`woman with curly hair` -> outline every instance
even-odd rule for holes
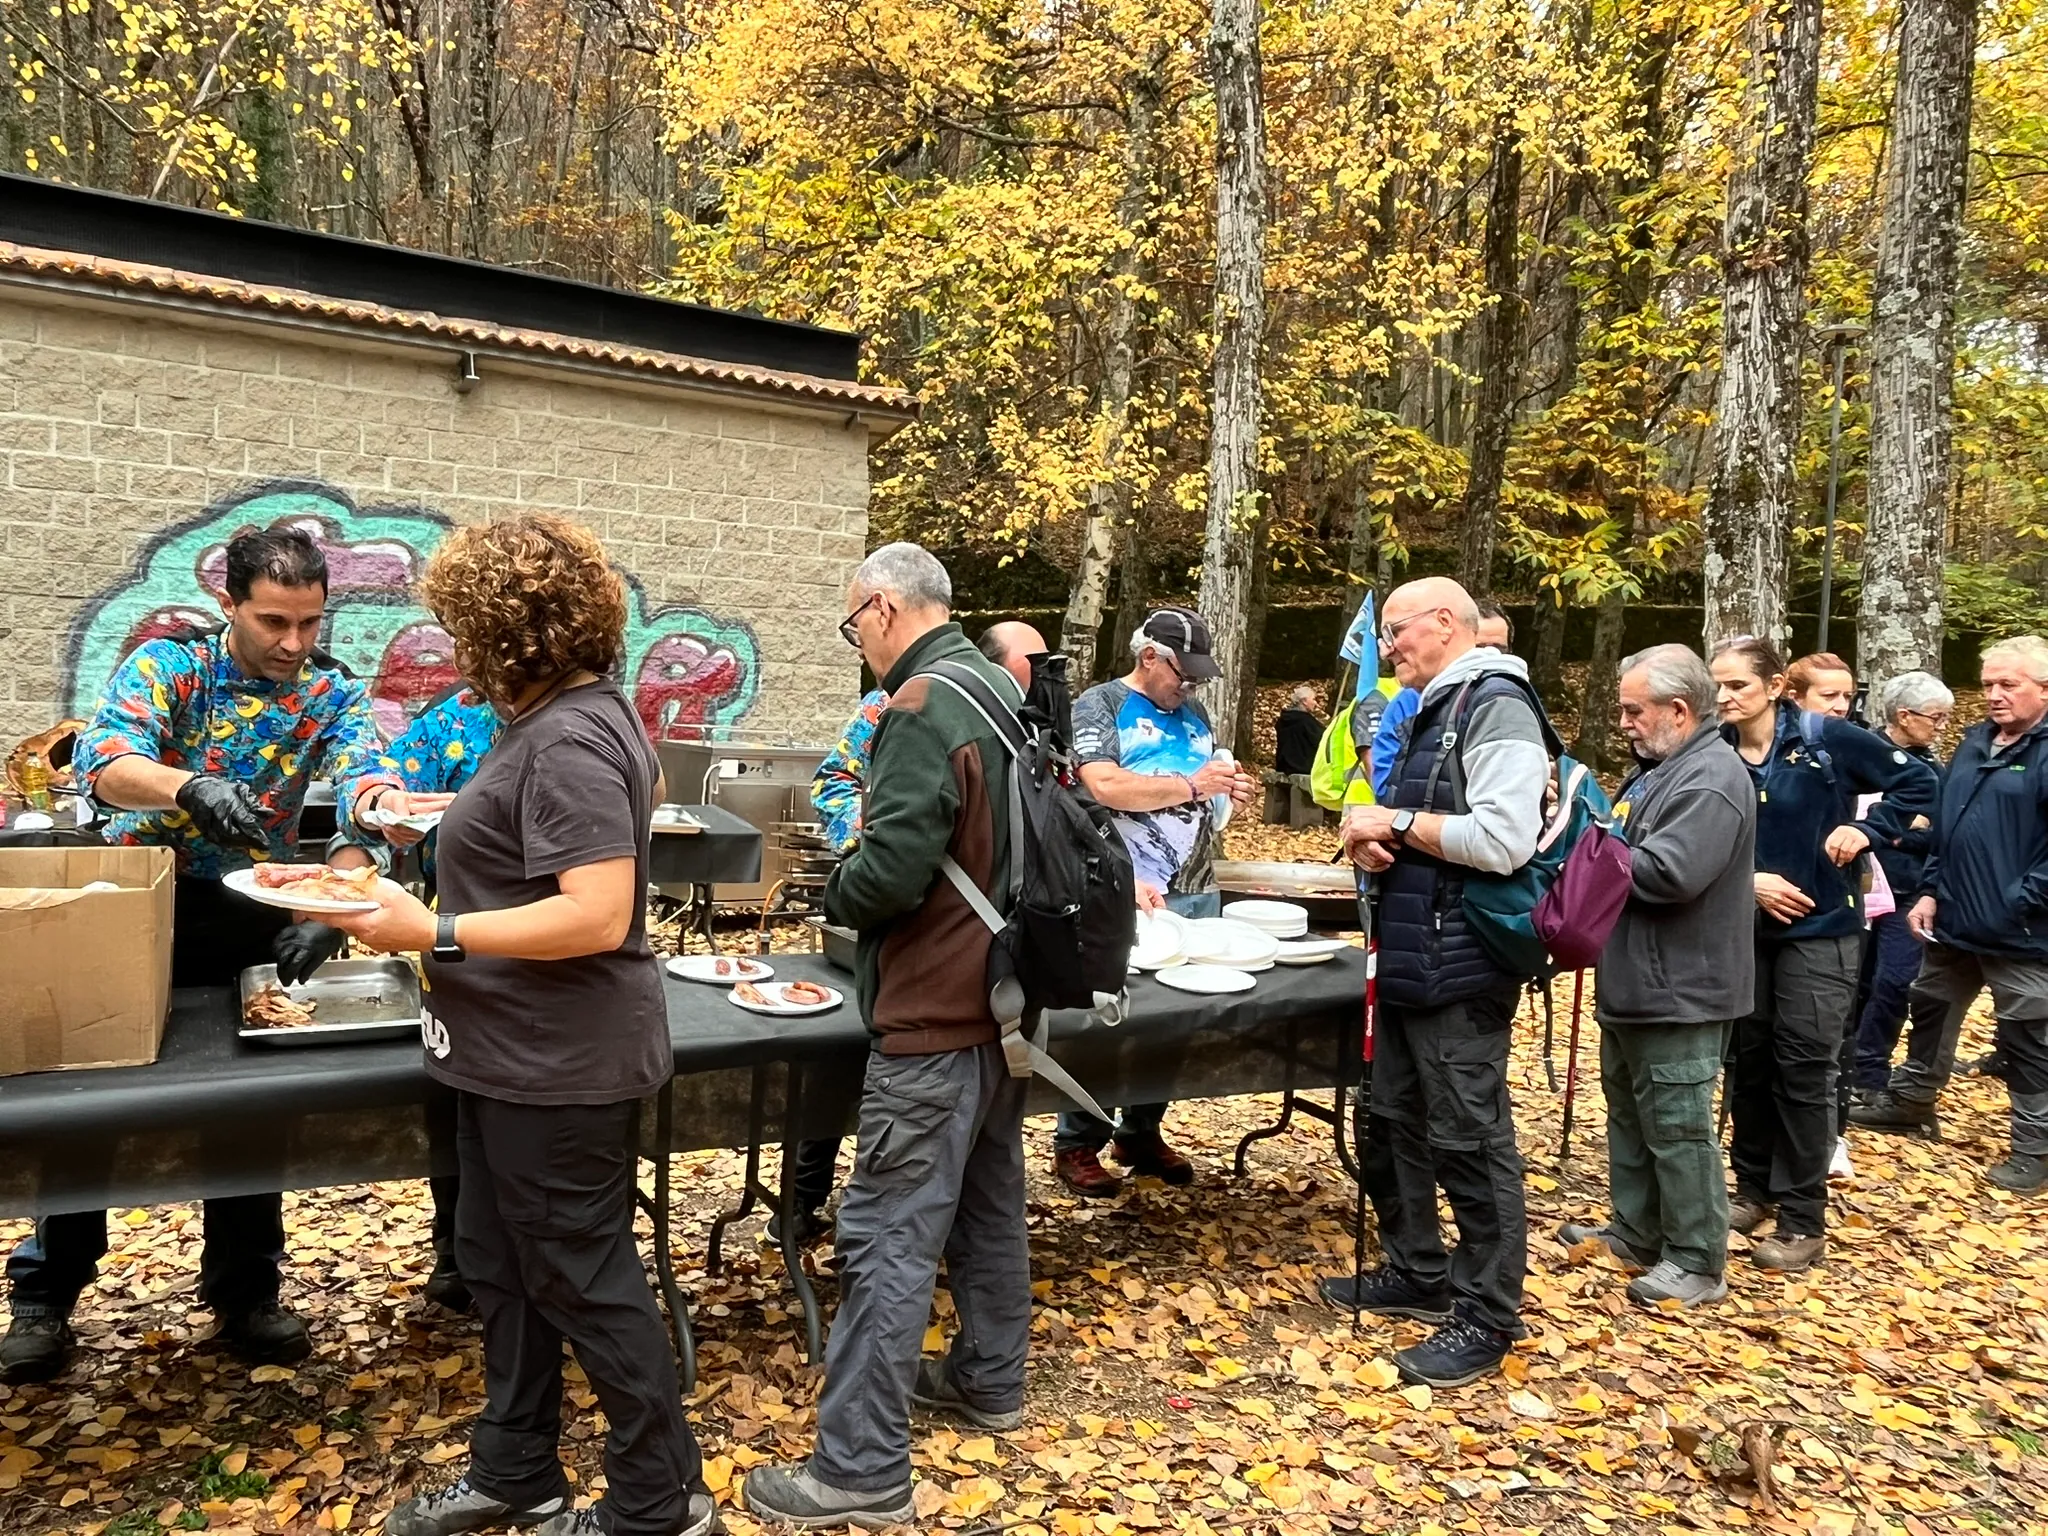
[[[438,826],[439,915],[388,881],[378,888],[379,911],[335,921],[376,950],[427,952],[423,1027],[429,1074],[457,1092],[461,1194],[456,1217],[456,1257],[482,1317],[487,1402],[472,1437],[470,1469],[454,1486],[403,1503],[387,1521],[388,1536],[444,1536],[502,1526],[538,1526],[539,1536],[704,1536],[716,1523],[664,1329],[645,1277],[632,1230],[637,1105],[673,1072],[662,985],[644,930],[651,812],[659,797],[657,761],[631,704],[608,676],[621,658],[626,590],[590,531],[559,517],[535,514],[455,531],[430,559],[421,594],[452,637],[460,670],[506,720],[499,740]],[[608,1419],[605,1499],[576,1511],[558,1458],[563,1340],[571,1344]]]

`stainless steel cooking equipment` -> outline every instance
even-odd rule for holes
[[[318,1002],[312,1025],[280,1028],[239,1028],[239,1038],[258,1046],[286,1048],[416,1036],[420,1030],[422,999],[418,976],[409,963],[399,958],[384,957],[328,961],[297,986],[281,987],[275,965],[250,967],[239,978],[239,1003],[244,1017],[257,994],[276,987],[295,1003]]]

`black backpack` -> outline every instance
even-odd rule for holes
[[[1004,1027],[1004,1043],[1013,1076],[1035,1071],[1095,1113],[1093,1103],[1020,1027],[1027,1011],[1120,1008],[1134,936],[1135,888],[1132,861],[1108,810],[1062,776],[1068,754],[1051,722],[1031,710],[1029,723],[971,668],[940,661],[922,675],[951,687],[980,713],[1010,754],[1008,912],[1001,911],[949,856],[942,870],[995,935],[989,962],[990,1006]]]

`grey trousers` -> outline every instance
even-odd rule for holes
[[[1694,1274],[1720,1276],[1726,1265],[1729,1213],[1721,1155],[1716,1139],[1714,1091],[1731,1025],[1716,1023],[1601,1025],[1601,1073],[1606,1096],[1612,1230],[1634,1247],[1655,1253]]]
[[[1963,1021],[1982,989],[1989,988],[1997,1023],[1996,1044],[2008,1060],[2007,1081],[2010,1092],[2012,1150],[2048,1156],[2048,962],[2030,958],[1982,955],[1929,943],[1908,997],[1911,1026],[1906,1057],[1893,1071],[1890,1090],[1901,1099],[1923,1104],[1933,1103],[1953,1075]]]
[[[957,1391],[969,1402],[995,1413],[1022,1406],[1031,1311],[1022,1126],[1027,1080],[1010,1077],[999,1044],[928,1056],[870,1056],[859,1117],[859,1150],[839,1208],[836,1249],[841,1262],[841,1299],[830,1333],[810,1471],[829,1486],[864,1492],[900,1489],[910,1481],[909,1409],[941,1256],[959,1323],[945,1366]]]

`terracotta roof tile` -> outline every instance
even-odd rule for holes
[[[490,348],[524,352],[767,393],[814,403],[873,411],[906,420],[918,413],[914,395],[895,389],[615,344],[557,333],[331,297],[292,288],[254,284],[146,264],[83,255],[0,241],[0,272],[121,291],[141,291],[216,305],[437,338],[469,349]]]

